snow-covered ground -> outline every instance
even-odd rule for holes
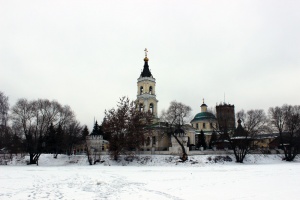
[[[299,160],[290,163],[282,161],[278,155],[248,155],[244,165],[231,162],[222,162],[222,158],[208,155],[202,156],[191,156],[187,163],[178,163],[176,157],[168,156],[146,156],[137,157],[132,161],[128,158],[119,162],[110,161],[108,157],[102,157],[103,163],[91,166],[87,165],[85,156],[61,156],[57,159],[53,159],[50,155],[43,155],[38,166],[27,166],[23,160],[19,161],[14,160],[6,166],[0,166],[0,199],[122,199],[225,199],[299,199],[300,195],[299,189],[300,181],[300,164]],[[231,155],[225,159],[230,160]]]

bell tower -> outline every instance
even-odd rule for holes
[[[143,71],[141,72],[140,76],[137,80],[137,101],[136,99],[137,108],[141,111],[150,111],[157,119],[157,107],[158,101],[156,98],[156,87],[155,89],[156,83],[155,79],[152,75],[149,69],[147,53],[148,53],[147,49],[145,49],[145,54]]]

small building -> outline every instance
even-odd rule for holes
[[[201,130],[204,132],[206,143],[209,144],[212,134],[216,129],[217,131],[217,120],[214,114],[210,112],[208,112],[207,107],[203,99],[203,103],[201,106],[201,112],[196,114],[192,121],[190,122],[192,125],[192,126],[196,131],[195,141],[195,145],[197,146],[199,139]]]
[[[94,126],[94,129],[90,135],[86,136],[86,140],[87,150],[89,151],[89,155],[92,155],[96,157],[99,156],[100,158],[100,154],[108,151],[109,143],[108,141],[103,139],[103,134],[102,127],[97,125],[97,120]]]

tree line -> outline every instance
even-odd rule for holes
[[[74,147],[79,144],[86,144],[85,139],[89,132],[86,126],[82,126],[76,119],[74,113],[68,105],[62,105],[56,101],[51,101],[47,99],[39,99],[35,100],[19,99],[10,110],[7,96],[0,92],[0,150],[12,153],[27,152],[30,158],[30,164],[38,164],[38,159],[42,153],[52,153],[55,159],[59,153],[72,154]],[[300,106],[284,105],[282,106],[270,107],[267,114],[262,110],[252,110],[246,111],[242,110],[236,113],[236,117],[239,121],[236,129],[232,130],[225,126],[219,127],[215,127],[209,144],[206,144],[203,131],[201,131],[198,142],[203,148],[210,147],[216,144],[216,141],[228,141],[228,148],[233,150],[237,162],[243,162],[244,158],[250,151],[254,141],[257,137],[267,133],[275,132],[279,134],[278,141],[278,146],[284,151],[284,159],[287,161],[293,161],[300,151]],[[103,139],[109,141],[109,151],[113,159],[117,160],[121,154],[131,154],[132,152],[139,151],[147,141],[147,138],[155,136],[151,128],[155,119],[151,112],[141,112],[137,109],[134,101],[130,101],[127,97],[121,97],[116,107],[105,111],[105,117],[101,125],[101,132]],[[159,120],[167,126],[159,133],[167,137],[174,137],[178,143],[182,150],[181,161],[186,161],[188,157],[185,147],[185,142],[182,137],[185,136],[185,125],[189,123],[189,117],[191,113],[191,108],[180,102],[172,101],[168,109],[163,111]],[[224,125],[226,122],[218,122]]]
[[[2,92],[0,92],[0,115],[1,119],[0,130],[0,147],[1,151],[8,152],[12,154],[16,154],[22,152],[27,152],[30,156],[29,164],[38,164],[39,157],[43,153],[52,153],[56,159],[59,153],[64,153],[71,154],[75,145],[84,141],[85,137],[88,133],[87,127],[82,125],[76,120],[75,115],[70,106],[61,104],[55,100],[51,101],[47,99],[28,100],[24,98],[20,99],[9,109],[8,97]]]
[[[245,157],[250,151],[257,139],[265,134],[274,133],[278,133],[279,137],[277,138],[279,142],[278,147],[282,149],[284,153],[284,160],[289,161],[293,161],[295,157],[299,154],[300,148],[300,106],[284,105],[282,106],[270,107],[267,115],[263,109],[254,109],[247,111],[242,110],[236,113],[236,117],[238,121],[238,126],[233,130],[229,130],[226,124],[226,117],[223,122],[218,121],[218,124],[225,124],[223,127],[215,127],[209,144],[206,145],[204,133],[202,130],[199,137],[199,144],[206,148],[207,146],[212,147],[218,141],[227,142],[227,148],[233,150],[237,162],[242,163]],[[103,123],[104,131],[110,143],[110,152],[116,160],[120,154],[125,154],[130,151],[140,149],[148,136],[154,136],[148,127],[153,123],[153,116],[148,112],[139,112],[135,107],[134,102],[130,102],[128,98],[123,97],[118,104],[116,109],[105,111],[105,119]],[[182,150],[182,153],[180,157],[183,162],[187,160],[188,156],[184,147],[185,125],[189,123],[189,117],[191,113],[191,108],[180,102],[172,101],[168,109],[163,111],[159,120],[167,125],[161,134],[175,138]]]

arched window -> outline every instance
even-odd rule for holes
[[[151,102],[149,108],[150,109],[150,113],[153,114],[154,112],[154,106]]]
[[[144,107],[143,104],[139,104],[139,111],[143,112],[144,111]]]
[[[146,144],[148,147],[150,144],[150,137],[147,137]]]
[[[152,146],[155,146],[156,144],[156,137],[154,135],[152,138]]]
[[[143,94],[143,86],[141,86],[140,89],[140,94]]]
[[[152,94],[153,93],[152,88],[152,86],[150,86],[149,89],[149,94]]]

